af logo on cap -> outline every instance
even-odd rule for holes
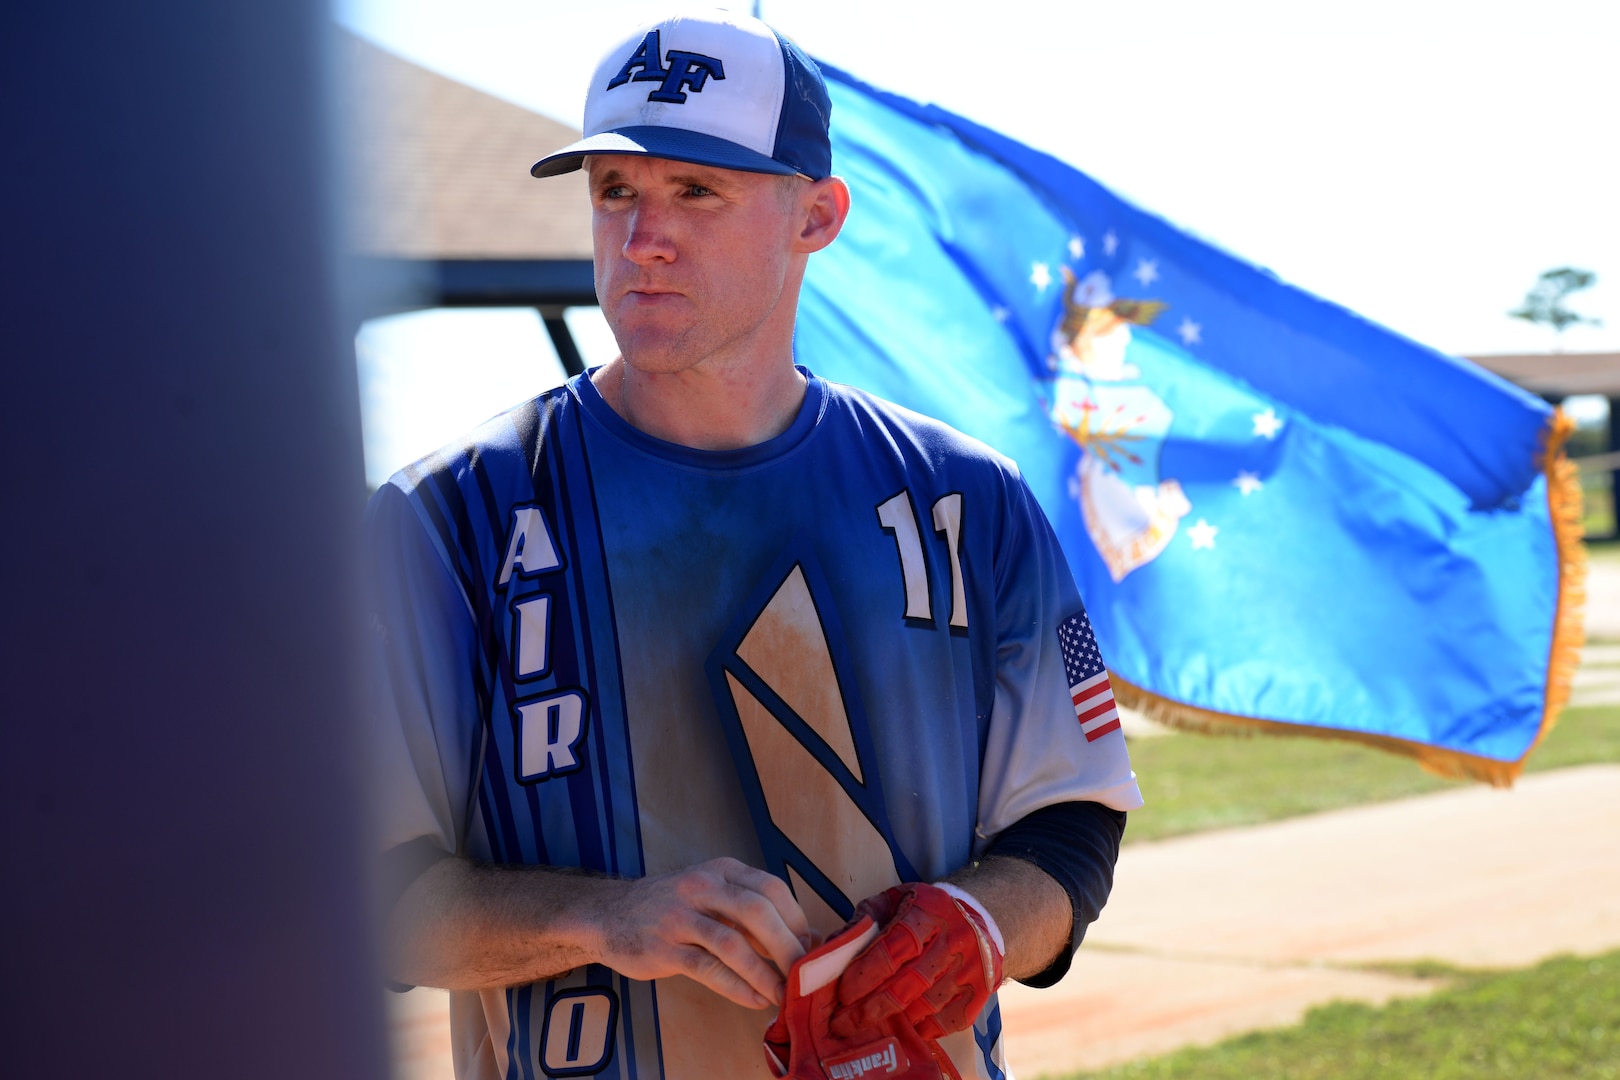
[[[607,83],[606,89],[611,90],[630,82],[657,82],[661,85],[647,95],[647,100],[677,104],[683,103],[688,99],[683,87],[699,93],[711,75],[717,82],[726,79],[721,59],[701,54],[678,50],[669,50],[666,64],[661,47],[660,30],[654,29],[645,36],[636,52],[627,60],[617,76]]]
[[[603,54],[588,83],[581,140],[547,154],[530,168],[534,177],[550,176],[577,170],[590,155],[643,155],[734,170],[822,179],[831,174],[830,98],[819,69],[798,47],[755,18],[718,10],[680,14],[640,25],[616,40]]]

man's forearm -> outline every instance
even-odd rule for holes
[[[385,932],[390,975],[403,983],[459,990],[475,990],[518,985],[555,976],[601,958],[600,928],[593,914],[613,905],[629,883],[598,875],[546,867],[503,867],[447,856],[429,867],[406,888],[394,907]]]
[[[1006,945],[1004,968],[1008,978],[1026,978],[1045,970],[1069,941],[1074,920],[1069,895],[1053,878],[1032,863],[1016,857],[989,856],[949,876],[946,880],[968,892],[987,909],[1000,929]]]
[[[1067,893],[1071,906],[1071,930],[1069,939],[1046,970],[1016,977],[1030,986],[1050,986],[1060,980],[1069,968],[1073,951],[1083,939],[1088,926],[1097,918],[1107,901],[1127,816],[1098,803],[1081,801],[1053,804],[1030,813],[998,834],[987,847],[984,859],[1005,857],[1023,860],[1039,868]]]

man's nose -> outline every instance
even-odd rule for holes
[[[672,223],[666,210],[649,202],[640,202],[631,210],[623,250],[626,258],[639,264],[662,261],[672,263],[677,255],[671,229]]]

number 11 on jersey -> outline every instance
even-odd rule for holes
[[[905,594],[905,618],[909,621],[933,625],[932,602],[927,561],[909,490],[903,490],[877,506],[877,515],[882,528],[893,535],[898,549]],[[950,628],[964,631],[968,625],[960,551],[963,499],[961,493],[953,492],[940,497],[932,506],[931,517],[935,533],[944,538],[950,567],[951,597]]]

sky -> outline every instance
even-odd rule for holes
[[[1270,0],[1013,3],[950,9],[933,4],[764,0],[762,16],[810,52],[882,88],[943,106],[1068,161],[1129,200],[1285,278],[1419,341],[1453,354],[1620,350],[1620,146],[1613,114],[1620,97],[1620,4],[1610,0],[1541,0],[1535,3],[1364,0],[1353,5]],[[578,127],[587,79],[604,49],[636,22],[670,11],[671,4],[624,0],[610,6],[543,0],[336,0],[339,22],[399,55],[467,84]],[[1569,307],[1604,324],[1571,328],[1561,336],[1507,316],[1542,272],[1562,265],[1596,271],[1598,285],[1569,299]],[[550,355],[537,319],[525,333],[501,339],[514,355]],[[409,316],[420,329],[445,316]]]

